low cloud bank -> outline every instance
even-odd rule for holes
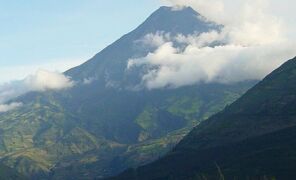
[[[23,80],[10,82],[11,83],[7,83],[0,85],[0,103],[3,103],[0,106],[0,112],[5,112],[13,109],[20,106],[20,103],[18,102],[13,103],[9,104],[3,104],[7,101],[16,97],[32,91],[41,92],[49,90],[62,90],[67,89],[73,87],[75,83],[68,77],[61,73],[56,72],[52,72],[44,70],[38,70],[35,74],[31,75],[30,75]]]
[[[22,106],[24,104],[17,102],[13,102],[15,103],[5,104],[0,104],[0,113],[8,112],[9,111],[13,110]]]
[[[32,91],[37,91],[56,90],[61,90],[69,88],[74,86],[74,82],[68,77],[60,73],[47,71],[45,70],[38,70],[36,73],[36,74],[28,76],[23,82],[26,87]]]

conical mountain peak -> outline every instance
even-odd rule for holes
[[[102,79],[107,73],[112,81],[122,81],[126,67],[128,59],[137,56],[142,55],[144,56],[148,53],[146,49],[134,49],[134,42],[142,38],[148,34],[154,34],[158,32],[170,33],[173,36],[179,34],[188,35],[188,34],[208,32],[208,31],[219,28],[218,26],[210,22],[206,21],[200,16],[198,12],[194,11],[191,7],[186,7],[178,9],[171,7],[162,6],[148,17],[144,22],[133,31],[125,35],[121,38],[109,46],[99,53],[93,58],[84,64],[78,67],[72,69],[65,73],[75,79],[80,79],[97,77],[104,82],[106,81]]]

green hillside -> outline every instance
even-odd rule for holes
[[[77,176],[103,177],[117,173],[129,167],[133,167],[153,161],[166,153],[197,124],[222,109],[243,94],[253,82],[233,85],[210,85],[190,87],[177,90],[146,92],[145,96],[140,93],[118,92],[119,96],[114,96],[114,92],[110,93],[113,97],[109,96],[107,101],[102,102],[99,96],[91,101],[105,103],[95,107],[104,111],[88,114],[84,112],[93,110],[87,108],[83,103],[77,108],[84,111],[74,110],[65,105],[72,97],[58,93],[51,92],[40,94],[33,93],[23,97],[23,101],[30,100],[25,106],[17,110],[5,113],[0,115],[1,138],[0,153],[3,157],[2,162],[11,167],[15,168],[20,172],[32,177],[65,177],[77,171]],[[126,131],[134,131],[132,135],[121,136]],[[124,105],[128,97],[129,107]],[[113,127],[108,131],[109,124]],[[106,110],[112,107],[112,112]],[[129,112],[124,115],[124,111]],[[112,120],[108,116],[113,116]],[[114,118],[117,116],[122,118]]]

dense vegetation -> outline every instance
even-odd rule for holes
[[[95,106],[99,109],[108,109],[112,107],[112,112],[105,111],[88,114],[68,109],[57,98],[55,93],[39,94],[30,94],[30,100],[34,97],[32,102],[17,110],[0,115],[1,138],[0,151],[4,163],[27,175],[38,177],[51,175],[58,177],[75,173],[88,176],[90,172],[94,176],[100,176],[114,174],[128,167],[132,167],[155,160],[167,152],[185,135],[197,124],[211,115],[221,110],[240,96],[251,84],[247,83],[229,86],[218,85],[201,88],[204,92],[195,87],[166,91],[165,93],[157,92],[143,96],[139,99],[140,93],[120,92],[125,94],[113,98],[110,96],[106,102],[114,101],[110,105]],[[125,100],[119,99],[119,97],[129,98],[129,106],[124,106]],[[110,116],[119,116],[111,119],[104,120]],[[126,131],[134,132],[131,134],[125,134]],[[110,131],[107,126],[111,126]]]
[[[258,84],[235,102],[223,111],[213,116],[196,127],[178,144],[174,150],[159,160],[155,162],[137,169],[132,169],[113,179],[139,179],[143,180],[178,179],[189,179],[199,176],[203,176],[215,179],[222,173],[225,179],[258,179],[264,177],[276,179],[293,179],[296,175],[295,166],[296,168],[296,97],[296,58],[289,61],[266,77],[263,81]]]

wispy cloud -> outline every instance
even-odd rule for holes
[[[21,80],[39,69],[46,69],[50,71],[64,72],[65,71],[81,64],[89,58],[86,57],[83,57],[79,58],[62,58],[47,60],[43,60],[44,63],[37,63],[33,64],[19,65],[1,66],[0,69],[0,84],[3,83],[17,80]]]
[[[4,103],[6,101],[31,91],[38,91],[40,92],[50,90],[62,90],[73,87],[75,83],[68,77],[61,73],[57,72],[53,72],[45,70],[38,70],[36,73],[28,76],[25,79],[17,81],[14,81],[0,85],[0,103]]]
[[[60,73],[56,72],[52,72],[44,70],[39,70],[33,75],[29,75],[28,77],[23,80],[24,85],[33,91],[37,91],[56,90],[60,90],[69,88],[74,86],[74,82],[68,77]]]
[[[2,113],[10,111],[20,107],[24,105],[22,103],[14,102],[15,103],[5,104],[0,104],[0,113]]]

